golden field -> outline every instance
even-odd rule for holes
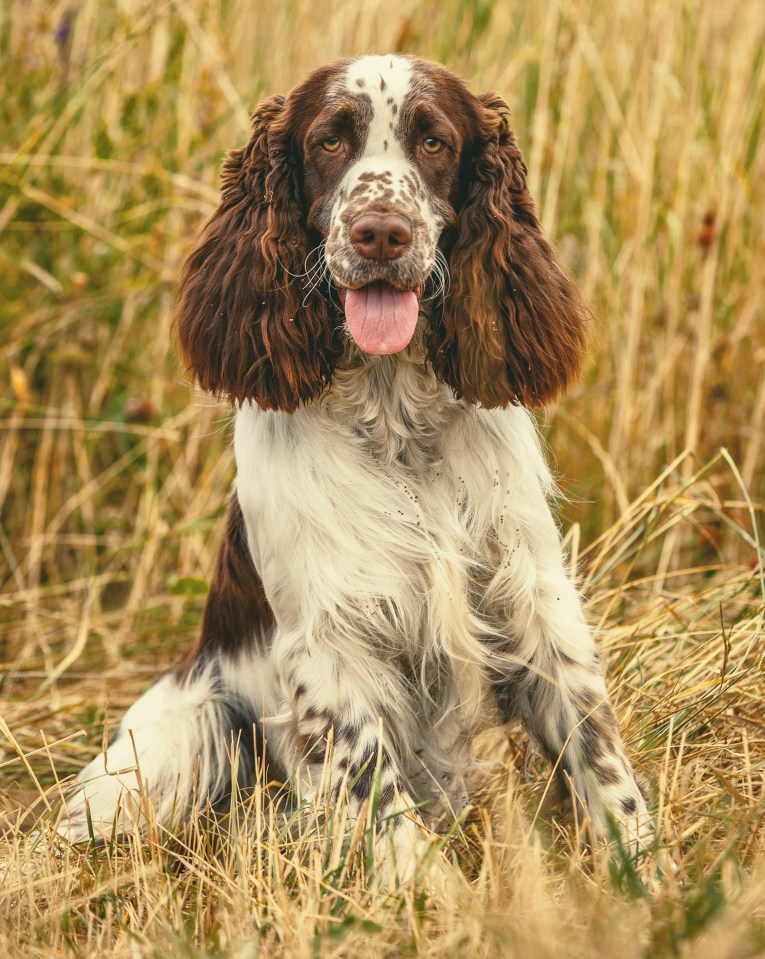
[[[763,672],[765,443],[765,4],[628,0],[380,2],[185,0],[146,2],[6,0],[0,10],[0,798],[6,817],[0,848],[0,948],[10,956],[243,957],[449,956],[460,957],[765,957],[765,676]],[[273,787],[233,799],[229,817],[171,836],[157,828],[102,848],[60,849],[50,834],[63,782],[100,749],[102,733],[195,636],[233,470],[228,409],[190,388],[177,357],[169,321],[174,279],[196,228],[215,205],[217,174],[224,152],[246,141],[249,113],[262,96],[286,91],[313,67],[340,56],[390,49],[438,59],[468,78],[474,90],[498,89],[509,103],[542,221],[577,279],[596,319],[590,358],[581,386],[541,418],[566,498],[560,511],[567,547],[579,571],[631,757],[652,783],[659,839],[639,870],[625,854],[585,851],[570,828],[542,809],[551,770],[535,758],[517,727],[485,737],[470,814],[439,837],[445,867],[437,886],[426,876],[394,894],[377,888],[360,853],[338,842],[339,815],[310,824],[290,822]],[[31,806],[40,823],[30,838],[17,815]]]

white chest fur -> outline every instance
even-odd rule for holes
[[[423,364],[406,357],[377,359],[371,368],[346,370],[337,374],[331,390],[320,400],[290,415],[245,406],[237,413],[235,439],[238,496],[247,528],[249,546],[282,634],[347,655],[361,642],[405,662],[433,696],[433,675],[445,693],[441,663],[461,661],[458,698],[467,712],[477,711],[490,657],[485,639],[492,631],[491,602],[508,603],[516,589],[532,591],[535,563],[525,562],[527,542],[548,543],[557,552],[557,534],[544,499],[551,485],[532,415],[518,407],[499,411],[480,410],[456,400]],[[476,601],[475,583],[481,583],[480,600]]]

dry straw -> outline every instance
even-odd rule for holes
[[[0,880],[0,946],[8,956],[356,956],[371,948],[381,955],[498,957],[689,956],[712,959],[765,954],[765,736],[761,522],[765,465],[764,212],[765,6],[694,0],[672,4],[474,0],[261,4],[236,0],[29,2],[1,7],[0,366],[0,532],[2,697],[0,799],[9,813]],[[194,228],[214,204],[220,156],[245,139],[248,113],[260,96],[286,90],[310,69],[337,56],[389,48],[435,57],[469,77],[475,89],[498,88],[509,101],[543,222],[577,275],[596,319],[591,361],[582,386],[544,421],[567,496],[563,527],[610,670],[610,682],[632,756],[653,784],[661,846],[639,874],[625,857],[588,854],[571,828],[538,809],[549,775],[516,728],[484,738],[470,815],[441,834],[443,873],[390,896],[377,888],[366,857],[368,830],[342,832],[344,812],[295,814],[279,789],[262,782],[218,820],[201,814],[185,832],[160,830],[148,805],[132,837],[97,849],[60,849],[49,832],[63,781],[99,749],[105,714],[110,724],[194,636],[232,470],[227,413],[185,385],[168,325],[173,279]],[[33,841],[23,834],[14,809],[43,818]]]

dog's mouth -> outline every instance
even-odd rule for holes
[[[340,289],[339,294],[345,313],[347,327],[354,341],[365,352],[375,354],[391,354],[399,352],[407,346],[413,337],[419,314],[419,299],[422,287],[401,291],[387,282],[377,281],[355,289]]]

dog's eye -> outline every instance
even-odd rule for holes
[[[443,141],[434,136],[429,136],[422,141],[421,146],[422,152],[429,156],[433,156],[439,153],[443,150],[445,145]]]
[[[337,154],[341,152],[343,148],[343,141],[338,136],[331,136],[324,139],[321,143],[321,147],[324,152],[331,154]]]

